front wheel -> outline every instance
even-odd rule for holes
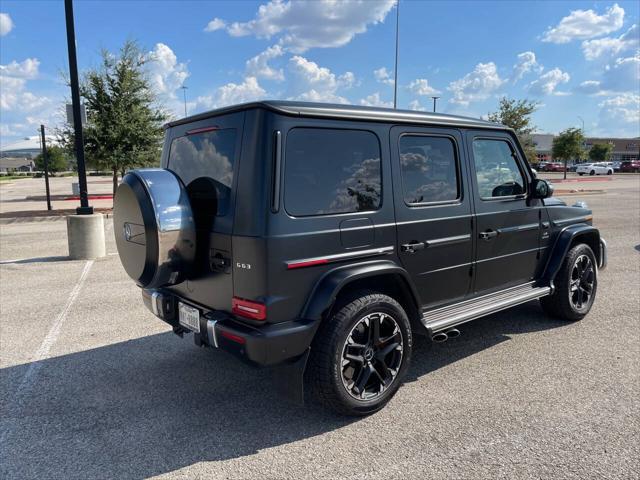
[[[391,297],[377,293],[365,292],[344,305],[331,317],[324,319],[311,347],[311,356],[306,380],[309,384],[309,390],[326,405],[343,414],[359,416],[367,415],[378,411],[389,401],[399,388],[409,366],[412,348],[412,338],[409,320],[402,306]]]
[[[597,263],[594,253],[587,244],[578,244],[568,251],[562,266],[555,279],[555,289],[552,295],[541,298],[540,303],[546,313],[558,318],[571,321],[581,320],[590,310],[593,304],[597,289]]]
[[[613,173],[613,171],[612,170],[608,170],[607,173],[607,175],[612,175]]]
[[[596,173],[595,170],[591,170],[590,172],[590,176],[596,175],[594,174]]]

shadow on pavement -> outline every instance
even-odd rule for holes
[[[276,394],[269,376],[262,371],[247,367],[223,352],[193,347],[188,336],[182,341],[169,332],[40,361],[30,388],[15,393],[31,364],[1,369],[2,395],[2,432],[5,438],[0,461],[1,478],[143,478],[174,471],[197,463],[243,457],[261,450],[336,430],[358,420],[336,416],[318,406],[297,407],[288,403]],[[433,344],[423,337],[418,337],[408,381],[423,380],[428,373],[510,339],[508,335],[550,329],[563,324],[546,318],[535,302],[482,319],[461,328],[462,336],[443,344]]]
[[[50,262],[69,261],[71,257],[67,256],[51,256],[47,257],[40,257],[30,258],[15,260],[8,260],[0,261],[0,265],[15,264],[24,264],[39,263]]]

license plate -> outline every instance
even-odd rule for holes
[[[180,302],[179,303],[179,323],[183,326],[197,333],[201,332],[200,331],[200,313],[198,309],[189,306]]]

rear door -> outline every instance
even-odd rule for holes
[[[514,141],[508,133],[494,132],[469,131],[466,136],[470,157],[471,175],[474,187],[474,198],[476,218],[476,270],[474,292],[480,293],[525,283],[534,279],[539,257],[541,218],[541,202],[527,198],[528,191],[531,179]]]
[[[195,303],[214,309],[231,310],[231,300],[233,296],[233,284],[231,263],[232,253],[231,249],[235,206],[235,195],[245,112],[238,112],[173,127],[167,133],[168,137],[163,158],[163,166],[177,174],[186,186],[194,213],[197,228],[195,269],[188,280],[172,288],[178,295]]]
[[[396,216],[398,249],[403,266],[410,274],[418,291],[423,306],[432,306],[464,298],[470,290],[473,254],[471,193],[468,184],[462,136],[459,131],[452,129],[396,126],[391,129],[390,141],[392,156],[395,212]]]

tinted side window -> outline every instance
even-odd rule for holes
[[[172,141],[169,156],[168,167],[176,173],[188,188],[195,180],[199,179],[198,191],[204,188],[216,189],[217,215],[221,216],[226,214],[229,206],[233,181],[236,140],[236,129],[223,129],[178,137]]]
[[[455,146],[452,139],[445,137],[435,137],[412,135],[403,135],[400,139],[400,159],[405,203],[410,204],[416,204],[433,202],[452,201],[460,198],[457,163]]]
[[[488,199],[498,197],[519,195],[525,193],[525,184],[523,176],[517,164],[515,155],[509,143],[503,140],[485,139],[474,139],[473,144],[473,152],[479,196],[484,199]]]
[[[380,146],[376,135],[368,131],[328,129],[295,128],[288,133],[285,154],[285,207],[288,213],[295,216],[303,216],[377,210],[381,204],[381,159]]]

